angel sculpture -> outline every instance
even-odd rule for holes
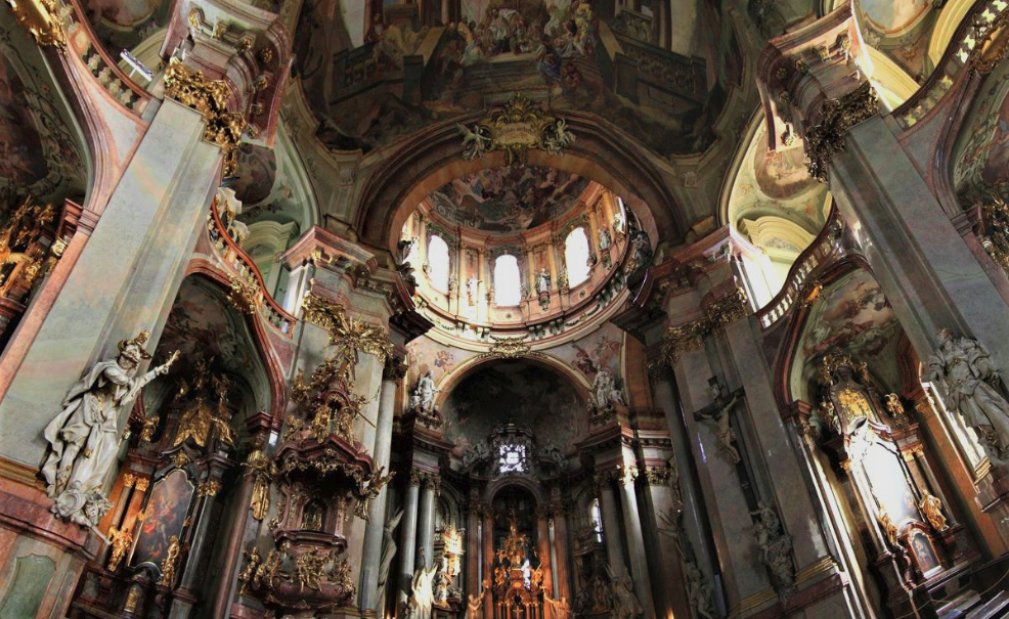
[[[491,143],[491,137],[487,128],[479,124],[475,124],[472,129],[468,128],[460,123],[457,123],[457,127],[463,138],[462,144],[463,148],[463,159],[470,160],[479,158],[490,149]]]

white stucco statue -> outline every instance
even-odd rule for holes
[[[94,526],[110,505],[102,493],[105,477],[116,459],[120,439],[119,418],[130,405],[142,387],[158,376],[165,374],[179,354],[174,352],[167,362],[138,377],[134,376],[141,361],[151,356],[143,347],[150,335],[145,330],[132,340],[120,341],[118,358],[97,362],[67,394],[63,402],[63,411],[45,427],[44,436],[51,447],[41,471],[47,483],[47,493],[55,502],[51,510],[61,517],[85,526]]]
[[[600,409],[608,409],[617,404],[621,405],[625,404],[623,394],[616,386],[614,377],[608,370],[600,369],[593,380],[592,391],[595,408]]]
[[[959,411],[967,425],[974,429],[990,458],[1004,462],[1009,461],[1009,404],[993,383],[997,380],[997,373],[991,362],[989,352],[978,341],[968,338],[955,338],[947,329],[941,329],[938,335],[939,349],[928,360],[928,379],[941,380],[940,389],[946,397],[948,407]]]
[[[433,581],[437,571],[437,564],[427,568],[420,568],[415,572],[412,583],[412,592],[409,604],[412,609],[412,619],[431,619],[432,615],[432,608],[435,600],[434,591],[434,585]]]
[[[429,370],[418,379],[417,385],[411,395],[410,402],[412,409],[419,410],[430,413],[434,410],[434,400],[437,392],[431,371]]]

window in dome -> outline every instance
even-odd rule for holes
[[[521,285],[519,268],[517,258],[509,253],[495,259],[494,274],[494,294],[495,304],[501,306],[515,306],[520,304],[521,298]]]
[[[565,239],[565,260],[568,278],[568,286],[573,287],[577,286],[589,279],[589,265],[590,253],[589,244],[584,227],[578,227],[571,231]]]
[[[442,291],[447,291],[449,279],[449,251],[447,243],[438,235],[431,235],[429,242],[427,259],[428,275],[431,285],[435,288]]]

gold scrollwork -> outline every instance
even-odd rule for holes
[[[575,142],[575,137],[568,127],[566,121],[544,113],[525,95],[516,92],[503,107],[494,111],[470,127],[460,124],[456,125],[463,139],[464,159],[476,159],[491,151],[504,151],[506,163],[510,165],[525,165],[528,159],[528,150],[533,149],[543,150],[555,155],[560,155]]]
[[[49,47],[64,48],[66,44],[66,36],[59,15],[60,3],[56,0],[7,0],[17,20],[34,38],[40,46]]]
[[[806,149],[809,157],[809,172],[811,176],[823,182],[827,181],[827,171],[834,154],[843,150],[847,133],[851,128],[878,113],[878,97],[870,82],[866,81],[850,92],[836,99],[829,99],[822,104],[820,123],[808,129],[805,138]]]
[[[235,172],[237,160],[236,148],[246,127],[247,122],[242,114],[228,111],[228,101],[231,95],[231,89],[226,81],[207,79],[201,71],[188,68],[177,58],[172,57],[165,72],[164,83],[166,95],[203,114],[206,124],[203,136],[205,140],[221,147],[225,154],[224,175],[229,176]]]
[[[705,308],[703,317],[683,324],[667,327],[661,350],[661,360],[671,365],[676,363],[680,357],[685,353],[701,350],[704,344],[704,338],[717,328],[724,326],[747,315],[749,309],[747,296],[742,289],[736,289],[734,292],[713,302]]]

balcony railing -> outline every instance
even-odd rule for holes
[[[220,217],[216,199],[212,202],[208,226],[208,237],[218,258],[231,272],[233,293],[240,291],[247,310],[256,311],[279,333],[289,338],[293,335],[293,326],[298,320],[277,303],[268,291],[260,270],[252,259],[234,240]]]
[[[88,68],[97,81],[115,100],[132,113],[140,115],[152,96],[132,81],[119,67],[116,61],[108,55],[93,30],[78,0],[66,0],[67,5],[61,10],[60,17],[69,36],[69,45]],[[83,44],[74,36],[80,29],[84,31]]]
[[[806,292],[805,288],[811,274],[826,263],[838,253],[837,241],[843,229],[843,225],[838,217],[836,208],[833,208],[823,229],[810,245],[799,256],[789,271],[782,290],[767,304],[755,313],[763,329],[768,329],[789,313],[796,303],[804,297]]]

